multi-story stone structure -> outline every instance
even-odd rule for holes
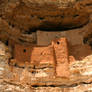
[[[68,48],[67,39],[65,38],[59,38],[61,39],[57,39],[53,41],[52,41],[51,45],[47,46],[39,46],[29,45],[25,45],[15,44],[14,47],[14,57],[13,57],[14,59],[10,61],[12,61],[16,63],[16,65],[21,66],[25,65],[26,61],[29,65],[28,66],[34,65],[33,66],[35,67],[41,65],[39,66],[44,65],[52,65],[54,68],[54,72],[55,76],[65,77],[69,77],[69,68],[68,70],[69,62],[70,62],[69,59]]]

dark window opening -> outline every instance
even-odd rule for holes
[[[77,14],[72,17],[78,17],[80,15]]]
[[[88,40],[88,38],[84,38],[83,41],[84,44],[86,44]]]
[[[23,51],[25,54],[26,50],[26,49],[24,49]]]
[[[35,16],[31,15],[30,18],[33,18]]]
[[[15,25],[10,23],[10,21],[8,24],[13,27],[15,27]]]
[[[60,43],[61,42],[57,42],[58,46]]]
[[[30,73],[34,74],[37,72],[33,71]]]
[[[63,14],[61,17],[62,18],[64,18]]]
[[[1,15],[0,15],[1,18],[3,16]]]
[[[6,41],[5,43],[8,47],[8,43],[10,42]]]
[[[39,17],[40,20],[43,20],[45,18]]]
[[[13,27],[14,27],[14,24],[10,25]]]
[[[14,59],[13,55],[11,58],[12,59]]]
[[[91,47],[92,50],[92,43],[89,44]]]

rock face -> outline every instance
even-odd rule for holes
[[[21,2],[16,1],[16,3],[8,3],[4,11],[1,15],[0,23],[1,21],[0,28],[1,40],[7,41],[9,39],[13,39],[20,43],[36,43],[37,41],[36,37],[36,33],[35,32],[40,29],[41,30],[54,31],[59,30],[59,31],[71,29],[81,27],[88,23],[89,21],[89,14],[83,9],[77,10],[77,8],[70,8],[72,7],[64,8],[60,8],[57,4],[47,3],[44,6],[44,3],[40,4],[42,3],[38,4],[37,2],[33,2],[33,1],[29,3],[24,1],[19,1]],[[6,35],[6,40],[4,40],[4,39]],[[71,11],[72,9],[72,13]]]
[[[51,4],[49,8],[49,5],[38,5],[34,3],[30,4],[29,6],[24,3],[20,3],[19,5],[15,7],[11,13],[7,14],[6,15],[6,19],[10,25],[10,26],[20,28],[18,29],[24,30],[24,33],[26,33],[30,34],[31,31],[36,31],[37,29],[44,30],[60,30],[64,29],[73,28],[80,27],[87,23],[88,23],[88,17],[89,17],[87,13],[82,10],[77,11],[77,10],[73,8],[61,9],[56,6],[52,5]],[[73,10],[72,11],[72,12],[69,11]]]
[[[90,47],[91,46],[92,46],[91,38],[92,32],[91,34],[92,26],[92,16],[91,18],[92,10],[92,3],[91,5],[92,0],[86,1],[88,0],[82,0],[77,2],[73,5],[72,6],[65,9],[62,9],[59,3],[57,7],[56,1],[53,5],[52,3],[49,4],[51,7],[46,8],[48,7],[41,5],[43,4],[41,0],[37,3],[38,0],[34,0],[36,1],[34,4],[32,0],[24,0],[20,0],[20,2],[17,0],[8,0],[13,2],[12,3],[8,2],[7,4],[2,4],[7,7],[2,8],[1,6],[3,12],[0,12],[0,40],[7,44],[8,46],[8,40],[12,40],[22,45],[30,44],[38,42],[39,35],[41,37],[39,41],[40,41],[42,45],[47,44],[56,37],[56,38],[61,37],[67,37],[69,44],[69,54],[71,58],[68,58],[72,61],[76,61],[69,63],[70,78],[61,77],[63,78],[55,77],[54,74],[54,67],[51,65],[43,66],[39,68],[38,66],[33,66],[29,69],[28,63],[25,63],[25,68],[23,67],[21,68],[17,66],[9,65],[7,61],[11,56],[9,52],[7,47],[1,42],[0,43],[0,91],[3,92],[33,92],[43,92],[41,91],[50,92],[91,92],[92,90],[92,62],[92,51]],[[46,40],[44,40],[42,35],[40,34],[42,33],[36,34],[36,33],[40,28],[40,31],[43,31],[42,34],[45,33],[45,36]],[[58,67],[58,71],[63,72],[59,70],[63,67],[59,67],[59,66],[61,62],[57,62]],[[57,34],[58,30],[63,32],[58,33]],[[49,33],[45,31],[47,31],[52,31],[52,32]],[[46,35],[48,35],[48,42],[46,36]],[[65,4],[66,7],[69,4]],[[53,33],[53,31],[56,31],[56,33]],[[75,59],[72,57],[74,55]],[[41,8],[44,7],[44,9]],[[31,10],[34,9],[34,11]],[[86,43],[88,44],[83,44]],[[57,57],[59,56],[58,54]]]

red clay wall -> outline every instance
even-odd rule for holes
[[[69,57],[68,52],[67,39],[65,38],[60,38],[62,39],[58,39],[52,42],[53,47],[54,46],[56,58],[56,72],[57,76],[64,77],[68,77],[69,75],[69,66],[68,68],[69,64]]]
[[[14,57],[18,63],[24,63],[25,65],[25,62],[28,62],[33,65],[47,64],[51,64],[55,66],[56,75],[62,77],[68,77],[69,75],[69,66],[68,68],[69,64],[69,60],[68,49],[67,42],[66,38],[60,38],[62,39],[57,39],[53,41],[51,45],[47,47],[39,47],[35,46],[35,47],[30,46],[26,46],[17,44],[15,45],[14,56]]]
[[[49,47],[34,47],[32,52],[31,59],[31,63],[36,64],[44,64],[48,63],[49,64],[53,64],[54,60],[53,53],[53,47],[51,46],[47,46]]]
[[[14,58],[15,58],[17,62],[21,63],[30,62],[30,57],[32,52],[30,51],[32,51],[32,47],[30,46],[25,46],[17,44],[15,46],[14,54]]]

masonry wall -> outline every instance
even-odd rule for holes
[[[60,38],[62,39],[58,39],[52,42],[52,44],[54,47],[56,58],[56,75],[60,77],[69,77],[69,59],[68,50],[67,39],[65,38]]]
[[[18,63],[22,63],[21,64],[26,62],[30,62],[30,57],[32,52],[30,51],[32,51],[32,47],[30,46],[23,46],[22,44],[22,46],[18,44],[16,44],[15,47],[14,53],[14,57]]]
[[[69,59],[68,50],[67,39],[65,38],[59,38],[61,39],[57,39],[53,41],[52,40],[52,44],[48,46],[44,47],[42,46],[43,47],[39,46],[28,46],[16,44],[15,47],[14,54],[14,58],[17,62],[19,66],[19,64],[24,64],[25,66],[25,62],[29,62],[31,66],[32,65],[36,67],[41,67],[41,65],[52,65],[54,68],[54,70],[56,74],[56,76],[64,77],[68,77],[69,75],[69,70],[68,65],[69,67],[68,63],[69,65]]]

